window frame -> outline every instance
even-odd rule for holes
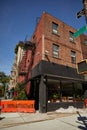
[[[87,39],[85,39],[84,42],[85,45],[87,45]]]
[[[75,34],[71,31],[69,31],[69,38],[70,42],[74,42],[74,39],[73,34]]]
[[[53,42],[52,50],[52,54],[53,58],[59,58],[59,45],[58,45],[54,43]],[[55,47],[55,48],[54,49],[54,47]],[[58,49],[55,49],[56,48]]]
[[[52,22],[52,33],[58,35],[58,24],[54,22]]]
[[[76,52],[72,50],[71,51],[71,63],[76,64]]]

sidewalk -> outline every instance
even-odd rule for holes
[[[61,113],[59,112],[54,111],[54,112],[41,113],[40,114],[37,110],[36,113],[18,113],[20,112],[12,113],[2,113],[0,116],[0,129],[11,127],[24,124],[37,122],[49,120],[54,120],[52,119],[64,117],[71,116],[75,114],[76,116],[77,112],[72,113],[72,112]],[[87,113],[87,109],[83,109],[79,110],[79,112],[83,114]]]

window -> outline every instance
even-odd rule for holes
[[[59,46],[54,44],[53,45],[53,57],[58,58],[59,56]]]
[[[85,45],[87,45],[87,40],[84,41]]]
[[[71,52],[71,62],[75,64],[76,62],[76,52],[72,51]]]
[[[58,34],[58,24],[57,24],[53,22],[52,25],[52,31],[54,34]]]
[[[70,36],[69,40],[72,42],[74,42],[73,33],[74,35],[74,33],[70,31],[70,33],[69,31]]]

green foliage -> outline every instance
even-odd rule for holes
[[[0,86],[0,97],[4,96],[4,87],[2,86]]]
[[[54,94],[53,95],[53,99],[58,99],[59,95],[56,93]]]
[[[1,92],[0,96],[4,96],[6,84],[9,83],[10,77],[11,76],[7,76],[4,72],[0,72],[0,83],[4,84],[1,86],[0,87],[0,94]]]
[[[0,82],[4,84],[7,83],[9,83],[10,77],[11,76],[7,76],[4,72],[0,72]]]
[[[18,96],[18,100],[23,100],[27,99],[25,92],[25,89],[21,90],[21,91]]]
[[[21,41],[19,41],[19,42],[16,46],[14,50],[15,54],[17,54],[18,50],[18,48],[19,46],[24,47],[24,43]]]
[[[5,77],[2,79],[2,83],[4,83],[2,84],[9,83],[10,77]]]
[[[22,83],[18,83],[15,89],[14,90],[17,94],[17,96],[13,97],[13,100],[27,100],[26,92],[25,89],[25,85]]]

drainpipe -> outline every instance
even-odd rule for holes
[[[42,36],[42,60],[44,60],[44,33]]]

